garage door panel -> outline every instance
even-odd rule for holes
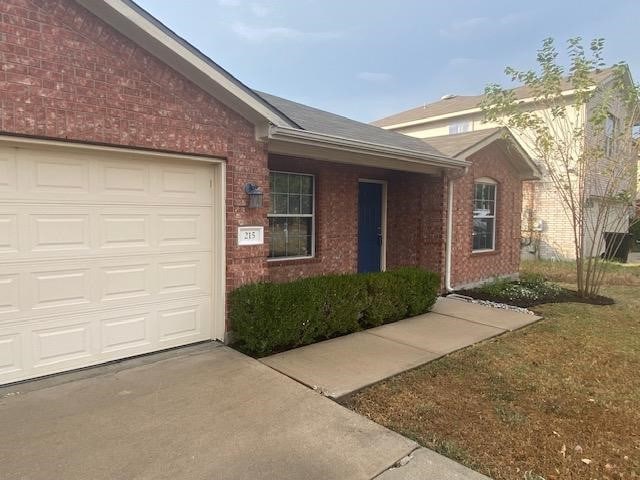
[[[208,296],[185,300],[171,301],[135,307],[125,307],[93,314],[89,316],[83,314],[59,316],[15,324],[0,326],[0,381],[7,382],[93,365],[120,358],[152,352],[158,350],[210,339],[211,335],[210,323],[211,305]]]
[[[125,300],[130,301],[134,299],[140,299],[153,296],[153,289],[154,267],[153,263],[139,263],[139,258],[137,262],[133,264],[129,261],[115,263],[111,262],[107,266],[101,265],[99,274],[101,277],[97,282],[101,289],[100,298],[103,303],[112,303],[119,300]]]
[[[30,167],[28,170],[28,181],[27,188],[28,192],[37,194],[48,193],[58,195],[67,193],[73,195],[84,194],[88,194],[90,190],[89,185],[90,162],[86,159],[81,157],[69,158],[69,156],[60,154],[47,154],[49,155],[33,158],[26,164]]]
[[[0,255],[4,253],[6,255],[18,253],[18,218],[16,214],[12,213],[0,213]]]
[[[22,352],[23,346],[23,340],[21,335],[15,332],[14,334],[0,335],[0,377],[18,373],[23,370],[23,356]]]
[[[207,320],[210,316],[210,310],[209,301],[197,303],[193,302],[189,302],[173,307],[159,310],[157,319],[159,328],[159,343],[167,347],[179,344],[190,339],[197,339],[209,335],[209,323]]]
[[[0,384],[96,364],[111,360],[211,339],[212,255],[212,167],[207,163],[136,156],[130,157],[94,151],[8,147],[0,144]]]
[[[168,201],[175,201],[177,200],[188,201],[192,203],[210,203],[211,199],[210,190],[210,176],[206,175],[201,175],[200,169],[179,167],[172,165],[160,165],[158,168],[158,192],[159,197]]]
[[[31,297],[31,310],[56,309],[61,309],[65,310],[69,307],[76,307],[80,305],[87,305],[92,302],[91,293],[91,270],[84,268],[76,269],[50,269],[31,273],[31,281],[28,287]]]
[[[153,325],[153,315],[151,311],[147,309],[135,313],[119,314],[101,319],[100,326],[101,332],[100,337],[101,341],[100,352],[103,355],[107,355],[113,352],[120,352],[128,350],[150,348],[154,342]]]
[[[12,314],[18,312],[20,309],[20,278],[18,274],[14,273],[10,274],[0,274],[0,314]]]
[[[61,363],[67,363],[81,359],[92,357],[91,340],[91,326],[90,322],[80,322],[69,325],[64,325],[43,329],[37,329],[32,332],[32,340],[34,369]]]
[[[89,213],[71,213],[67,212],[58,214],[30,213],[29,216],[30,227],[29,234],[30,243],[28,251],[32,252],[55,252],[61,250],[88,251],[91,247],[90,242],[90,217]]]
[[[68,151],[63,153],[40,149],[28,149],[0,146],[0,197],[6,201],[98,203],[102,202],[119,203],[177,205],[211,205],[212,195],[211,188],[212,172],[210,164],[202,162],[179,162],[163,159],[143,160],[138,156],[115,158],[113,154],[97,152],[83,153]]]
[[[176,252],[211,250],[211,207],[102,206],[5,204],[0,206],[0,261],[11,262],[91,256],[96,257],[137,254],[156,254]]]
[[[151,214],[135,213],[129,213],[123,211],[119,213],[100,213],[99,217],[100,227],[100,232],[99,249],[124,249],[132,247],[137,248],[151,247]]]
[[[11,264],[3,265],[4,273],[0,274],[0,323],[16,322],[33,317],[47,317],[64,313],[73,314],[80,311],[106,309],[129,305],[133,306],[155,302],[205,296],[210,296],[212,258],[209,252],[130,256],[113,258],[94,258]]]
[[[151,192],[151,165],[147,163],[134,164],[121,162],[106,161],[99,164],[98,169],[96,186],[98,194],[113,198],[125,196],[133,196],[137,198],[149,196]]]
[[[0,192],[10,193],[14,193],[17,191],[18,179],[17,181],[16,154],[15,149],[4,149],[0,147]]]

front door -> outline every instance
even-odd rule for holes
[[[381,270],[381,258],[383,237],[382,224],[383,196],[383,185],[380,183],[364,182],[359,182],[358,223],[358,273],[377,272]]]

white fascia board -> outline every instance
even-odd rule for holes
[[[356,153],[380,157],[394,158],[409,163],[428,165],[441,168],[464,169],[471,164],[465,160],[459,159],[436,154],[432,154],[396,147],[371,143],[367,142],[298,129],[278,127],[269,128],[269,139],[316,146],[334,150],[349,151]]]
[[[81,5],[137,44],[190,80],[217,99],[256,125],[263,122],[268,122],[276,125],[293,126],[289,120],[263,101],[247,87],[242,84],[195,49],[167,31],[166,27],[162,28],[157,20],[153,20],[125,0],[75,0]]]

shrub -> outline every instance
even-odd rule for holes
[[[367,289],[368,301],[363,313],[361,324],[365,327],[373,327],[399,320],[407,316],[408,306],[404,298],[403,289],[403,285],[398,280],[397,275],[393,275],[388,272],[381,272],[379,273],[373,273],[363,276]]]
[[[304,345],[415,315],[427,312],[435,301],[440,282],[437,275],[417,268],[403,268],[397,270],[372,274],[331,275],[307,278],[287,283],[260,283],[243,286],[231,292],[229,303],[229,317],[234,333],[235,340],[241,349],[256,356],[262,356],[273,352]]]
[[[407,305],[407,312],[408,316],[415,316],[429,311],[436,301],[436,296],[434,292],[438,292],[440,285],[440,280],[439,276],[433,273],[422,270],[418,268],[407,267],[391,272],[402,286],[404,298]]]

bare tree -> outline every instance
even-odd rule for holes
[[[558,59],[559,53],[552,38],[546,39],[537,54],[538,70],[519,71],[508,66],[505,70],[510,79],[527,87],[527,99],[517,98],[513,90],[493,84],[487,86],[482,106],[486,119],[512,129],[539,163],[544,175],[543,182],[550,183],[563,207],[572,230],[579,296],[590,297],[598,295],[613,249],[605,249],[604,231],[627,232],[632,217],[637,185],[638,145],[631,134],[639,119],[639,86],[633,84],[627,65],[622,62],[606,69],[603,57],[604,39],[594,39],[585,50],[580,37],[567,40],[568,66],[562,66]]]

